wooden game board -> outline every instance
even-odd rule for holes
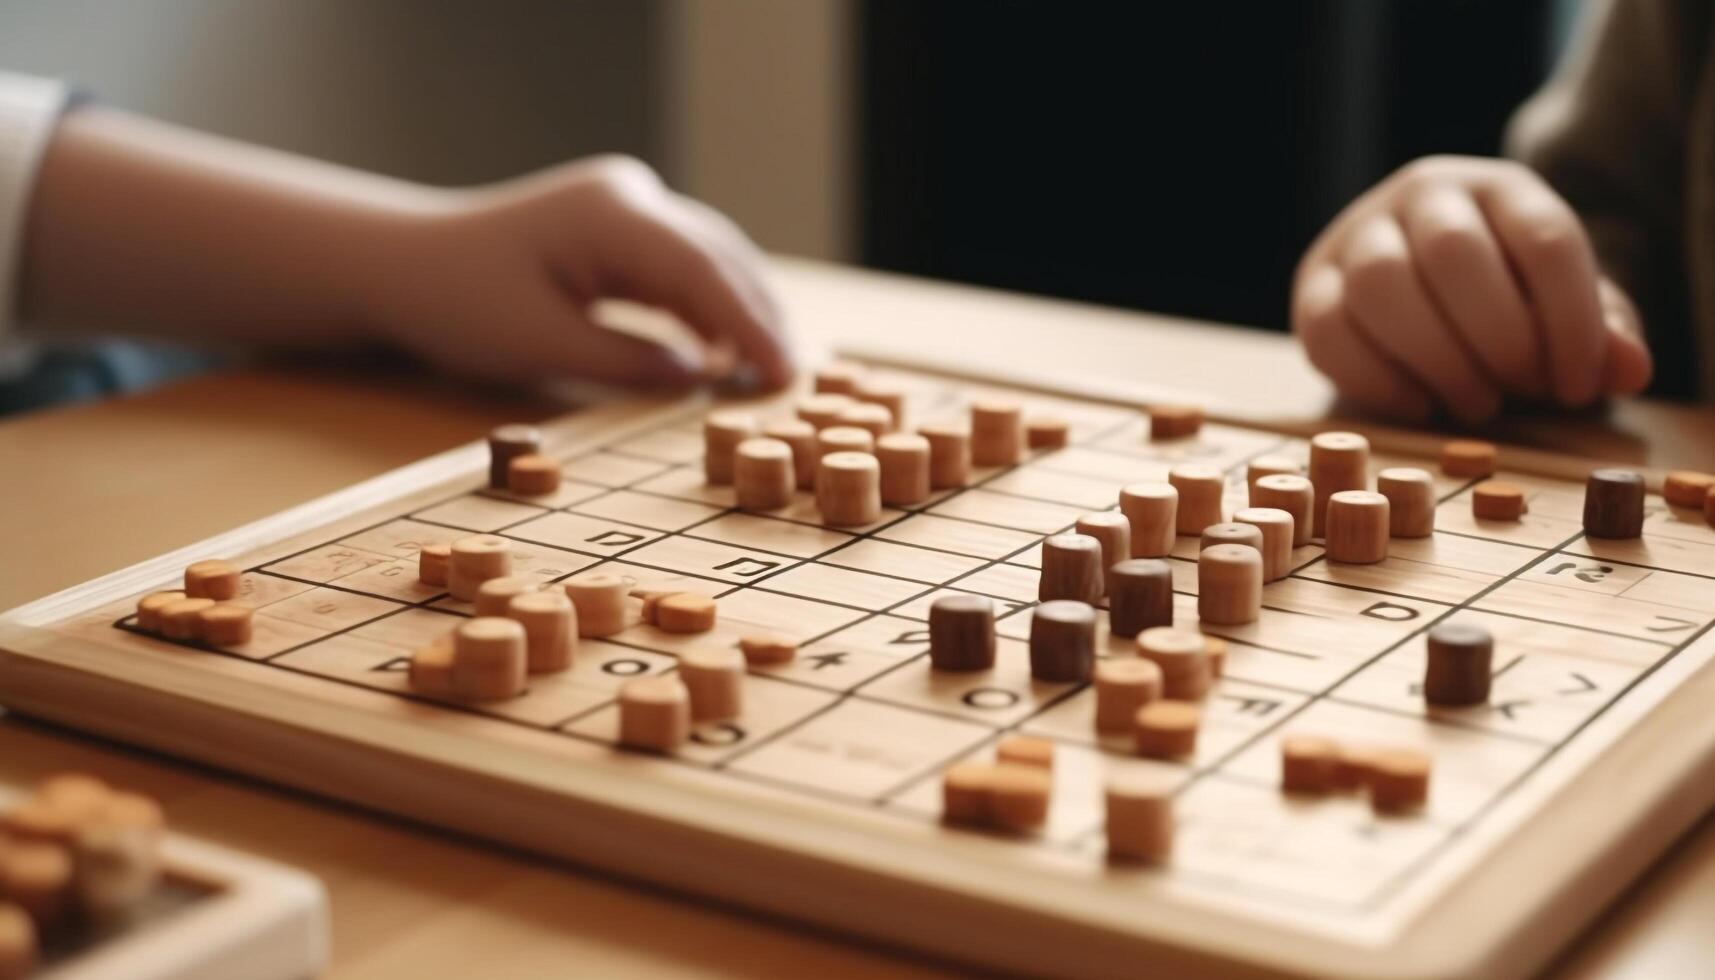
[[[327,948],[325,899],[319,883],[301,872],[169,832],[162,845],[163,875],[159,887],[121,921],[77,924],[44,938],[37,974],[57,980],[196,980],[243,977],[259,980],[297,980],[318,975],[326,964]],[[20,794],[0,785],[0,808]]]
[[[1227,468],[1230,504],[1243,502],[1243,463],[1258,454],[1305,455],[1302,438],[1214,423],[1190,441],[1150,443],[1139,412],[1117,405],[1017,390],[1028,409],[1069,419],[1072,444],[1004,470],[977,470],[973,484],[855,530],[819,527],[811,499],[769,516],[733,511],[729,488],[705,487],[700,466],[702,401],[617,403],[548,425],[549,449],[566,461],[564,487],[547,500],[484,491],[484,449],[469,446],[14,611],[0,621],[0,699],[22,710],[430,822],[846,930],[1013,970],[1100,976],[1159,969],[1359,976],[1519,975],[1536,966],[1710,802],[1715,692],[1715,529],[1654,497],[1641,541],[1587,541],[1579,528],[1585,460],[1504,452],[1503,475],[1530,488],[1529,514],[1517,525],[1473,522],[1465,482],[1438,477],[1438,531],[1426,541],[1396,540],[1379,566],[1330,565],[1315,545],[1297,550],[1294,575],[1267,587],[1260,623],[1213,629],[1231,648],[1191,766],[1146,761],[1092,734],[1090,690],[1031,681],[1024,646],[1041,538],[1115,502],[1118,488],[1191,459]],[[609,640],[585,640],[570,672],[533,679],[526,697],[479,708],[429,702],[406,689],[407,655],[470,610],[415,578],[415,549],[481,531],[515,539],[515,567],[551,582],[599,565],[640,583],[719,596],[722,622],[713,636],[672,636],[640,623]],[[752,673],[742,721],[707,726],[670,759],[615,749],[615,690],[627,678],[674,668],[674,653],[761,627],[804,641],[794,664]],[[1358,797],[1292,801],[1277,790],[1279,737],[1298,732],[1431,748],[1437,763],[1430,807],[1419,817],[1376,818]],[[1040,839],[945,828],[937,821],[939,771],[1018,730],[1058,742],[1053,813]],[[138,595],[171,586],[188,561],[217,556],[243,561],[246,599],[259,607],[255,639],[239,649],[195,649],[138,634],[128,620]],[[1168,868],[1109,865],[1101,849],[1101,776],[1122,767],[1162,767],[1180,780],[1178,845]],[[1498,639],[1493,704],[1426,713],[1418,693],[1425,630],[1450,616],[1482,622]],[[988,675],[932,675],[926,664],[926,609],[946,591],[982,592],[1001,602],[999,666]],[[999,388],[898,370],[915,423],[961,415],[969,399]],[[1196,625],[1194,540],[1182,538],[1175,565],[1179,624]],[[1389,452],[1424,448],[1426,440],[1376,438],[1375,466],[1433,463]],[[790,397],[758,407],[788,414]]]

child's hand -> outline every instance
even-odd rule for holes
[[[390,339],[449,371],[502,380],[574,376],[624,384],[681,386],[729,369],[733,355],[754,367],[760,381],[771,388],[785,384],[793,372],[782,316],[762,278],[763,259],[754,245],[724,216],[667,188],[647,166],[626,157],[588,159],[488,188],[449,192],[448,205],[402,219],[379,264],[385,270],[365,304],[369,317]],[[670,310],[710,346],[702,359],[596,325],[589,316],[591,303],[604,298],[625,299]]]
[[[1332,380],[1343,396],[1369,408],[1413,419],[1426,418],[1438,405],[1467,425],[1496,416],[1506,396],[1582,407],[1607,394],[1635,394],[1647,384],[1653,369],[1635,307],[1620,289],[1601,275],[1588,237],[1573,210],[1533,172],[1511,161],[1433,156],[1409,164],[1357,199],[1336,217],[1306,252],[1295,275],[1291,319],[1312,363]]]

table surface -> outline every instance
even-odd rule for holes
[[[946,965],[416,826],[398,820],[18,719],[0,716],[0,782],[26,782],[64,768],[89,771],[160,797],[176,827],[188,833],[297,865],[322,878],[333,902],[333,977],[368,978],[470,975],[551,976],[568,970],[601,976],[955,975]],[[35,414],[0,422],[0,460],[7,461],[0,533],[11,559],[0,563],[0,610],[184,545],[480,436],[498,422],[548,417],[566,407],[549,396],[508,399],[435,381],[370,371],[273,367],[210,374],[135,397]],[[963,371],[1027,372],[1045,381],[1183,397],[1231,414],[1281,421],[1319,419],[1331,411],[1331,395],[1286,336],[913,280],[792,260],[775,260],[774,281],[808,349],[879,350],[902,341]],[[1547,971],[1553,978],[1658,977],[1706,971],[1712,954],[1707,925],[1715,911],[1715,817],[1706,817]],[[1715,411],[1633,401],[1587,417],[1511,417],[1495,430],[1505,440],[1656,467],[1715,468]]]

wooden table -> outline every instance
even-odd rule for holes
[[[51,771],[79,768],[158,795],[184,831],[298,865],[323,878],[332,896],[335,977],[642,975],[742,976],[883,973],[903,977],[953,975],[951,968],[410,825],[385,817],[12,718],[0,718],[0,781],[26,782]],[[254,519],[479,436],[498,421],[545,417],[564,408],[549,399],[509,402],[431,382],[339,373],[251,369],[209,375],[136,397],[0,422],[5,506],[0,507],[0,609],[13,606]],[[812,351],[832,343],[862,353],[904,338],[951,366],[1074,383],[1096,394],[1145,387],[1213,405],[1216,409],[1279,422],[1320,418],[1330,409],[1330,393],[1286,337],[781,260],[775,276],[785,303]],[[1715,950],[1706,925],[1715,914],[1715,818],[1705,818],[1549,972],[1553,977],[1656,977],[1706,972]],[[1509,419],[1502,438],[1646,465],[1715,468],[1715,411],[1641,403],[1623,404],[1607,417]]]

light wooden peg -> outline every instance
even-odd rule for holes
[[[1138,483],[1126,486],[1121,490],[1119,500],[1120,511],[1130,522],[1131,558],[1158,558],[1167,556],[1172,551],[1177,533],[1179,490],[1170,483]]]
[[[1224,479],[1220,469],[1204,464],[1184,464],[1171,469],[1168,482],[1178,491],[1176,530],[1179,535],[1200,535],[1205,527],[1223,522]]]

